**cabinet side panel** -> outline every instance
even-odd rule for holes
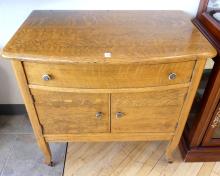
[[[188,93],[186,97],[185,101],[183,105],[179,120],[175,133],[175,134],[169,145],[167,149],[166,156],[167,154],[168,159],[171,159],[172,157],[172,153],[175,149],[177,146],[179,142],[184,128],[190,111],[195,95],[201,78],[206,61],[206,59],[200,59],[198,60],[197,60],[193,73],[190,86],[189,85]]]
[[[45,156],[45,162],[49,164],[51,161],[51,151],[50,151],[48,143],[47,144],[43,136],[42,131],[37,115],[30,92],[28,87],[26,78],[22,63],[21,61],[13,60],[11,61],[16,78],[18,82],[23,99],[28,113],[30,121],[34,131],[38,144]]]

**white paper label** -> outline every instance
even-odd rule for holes
[[[105,58],[111,58],[112,55],[111,52],[105,52],[104,55]]]

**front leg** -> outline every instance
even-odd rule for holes
[[[175,148],[173,149],[171,145],[169,144],[166,150],[166,154],[165,152],[166,158],[168,163],[173,163],[174,159],[173,155]]]
[[[45,159],[44,162],[46,164],[49,166],[52,166],[50,167],[54,166],[54,164],[52,160],[52,156],[50,148],[48,142],[47,143],[43,137],[40,138],[42,139],[37,139],[37,140],[39,147],[41,150],[43,154]]]

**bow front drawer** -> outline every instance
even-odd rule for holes
[[[173,63],[165,64],[143,64],[138,63],[130,64],[88,64],[50,64],[40,63],[24,62],[24,66],[29,85],[32,84],[46,86],[64,87],[81,88],[123,88],[138,88],[152,86],[158,86],[175,84],[186,83],[190,82],[192,72],[196,61],[188,61],[186,62]]]

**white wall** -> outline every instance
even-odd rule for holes
[[[32,10],[37,9],[65,9],[90,10],[92,9],[97,10],[101,9],[106,10],[124,10],[122,9],[136,10],[182,10],[188,13],[193,16],[195,15],[199,4],[199,0],[0,0],[0,49],[5,45]],[[0,58],[0,104],[19,104],[23,102],[21,97],[9,62]]]

